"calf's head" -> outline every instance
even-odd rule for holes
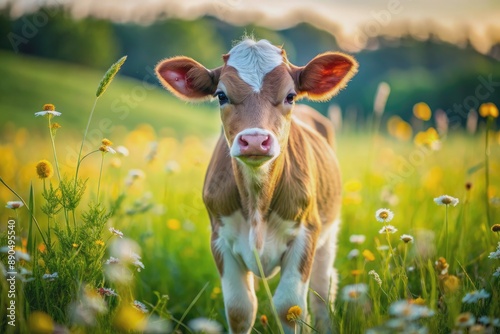
[[[194,60],[186,57],[176,57],[164,60],[157,65],[156,72],[163,86],[180,98],[189,101],[197,101],[216,97],[219,101],[223,128],[232,157],[249,166],[258,167],[276,158],[286,148],[294,102],[299,99],[305,97],[315,101],[329,99],[342,89],[357,70],[357,62],[352,58],[344,54],[332,52],[320,54],[303,67],[294,66],[288,60],[284,50],[271,44],[265,40],[255,41],[251,39],[245,39],[234,47],[223,58],[224,64],[220,67],[210,70]]]

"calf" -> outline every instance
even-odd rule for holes
[[[265,277],[273,276],[281,267],[281,277],[274,296],[274,303],[285,331],[292,334],[295,324],[287,319],[287,312],[291,306],[298,305],[303,311],[301,317],[305,317],[307,306],[307,293],[309,285],[320,297],[311,294],[310,302],[315,325],[322,333],[330,330],[329,310],[334,300],[337,282],[334,263],[341,202],[341,184],[339,167],[333,147],[333,134],[330,122],[313,109],[303,106],[294,107],[295,101],[304,97],[314,101],[328,100],[344,87],[357,70],[357,62],[347,55],[330,52],[319,55],[303,67],[294,66],[288,61],[284,50],[264,40],[245,39],[223,56],[223,65],[211,71],[189,57],[176,57],[160,62],[155,69],[159,79],[166,88],[181,99],[189,101],[203,100],[213,97],[218,98],[223,129],[207,171],[203,193],[203,198],[210,217],[212,230],[211,249],[220,275],[227,320],[231,333],[250,333],[258,309],[254,288],[254,275],[261,277],[256,259],[260,259]]]

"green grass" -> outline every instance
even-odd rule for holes
[[[83,133],[96,91],[102,72],[73,65],[0,51],[0,71],[2,78],[0,85],[0,97],[2,109],[0,116],[0,123],[12,122],[17,127],[21,126],[33,129],[40,122],[33,117],[34,112],[39,111],[44,104],[49,103],[55,104],[57,109],[65,115],[64,120],[60,120],[63,126]],[[159,87],[150,85],[141,81],[118,76],[100,100],[93,123],[94,127],[99,129],[101,122],[104,122],[104,135],[110,135],[113,130],[107,131],[111,127],[122,126],[129,130],[142,123],[150,124],[155,130],[179,136],[192,134],[199,135],[218,132],[218,118],[214,105],[205,104],[193,105],[178,100]],[[152,73],[155,64],[145,64],[145,73]]]
[[[51,245],[44,252],[39,247],[42,241],[37,231],[34,244],[23,246],[21,239],[16,242],[32,255],[31,261],[18,263],[33,271],[33,282],[17,283],[19,331],[26,332],[41,328],[42,324],[53,321],[76,332],[122,332],[140,330],[162,321],[189,333],[186,325],[192,318],[207,317],[225,325],[224,311],[217,272],[209,248],[210,232],[209,221],[202,202],[201,193],[204,175],[214,143],[212,136],[217,132],[218,113],[206,112],[207,107],[181,104],[162,92],[152,91],[123,124],[116,120],[117,128],[105,135],[115,143],[127,146],[131,156],[121,157],[98,153],[83,161],[80,176],[86,183],[86,190],[76,209],[65,208],[51,218],[41,210],[48,199],[57,202],[72,192],[41,195],[52,184],[55,189],[61,186],[56,176],[44,181],[37,178],[34,167],[42,157],[52,161],[52,152],[46,118],[33,118],[33,108],[47,102],[54,102],[63,115],[55,120],[62,124],[55,138],[59,158],[62,162],[68,147],[79,148],[81,138],[74,134],[75,128],[83,130],[101,74],[54,63],[7,55],[6,60],[11,66],[0,65],[14,81],[5,105],[23,115],[13,115],[1,130],[9,135],[0,147],[3,160],[0,166],[0,176],[29,203],[35,203],[34,214],[45,236],[51,230]],[[436,313],[431,317],[410,323],[428,327],[428,333],[450,333],[460,313],[469,312],[476,316],[500,317],[500,279],[492,276],[500,261],[487,258],[494,251],[500,238],[490,230],[490,225],[500,223],[500,207],[491,204],[492,220],[488,226],[485,216],[485,169],[477,166],[484,161],[484,132],[473,136],[458,131],[442,139],[442,149],[433,151],[391,138],[347,131],[338,135],[338,155],[344,179],[344,203],[336,266],[339,272],[339,292],[332,321],[340,326],[340,334],[363,333],[369,329],[382,326],[390,318],[389,306],[400,299],[413,300],[421,296],[424,304]],[[116,253],[113,246],[119,238],[108,231],[109,226],[121,230],[125,238],[137,246],[145,268],[139,272],[129,263],[124,270],[132,275],[132,281],[124,282],[105,274],[110,267],[103,262]],[[30,227],[30,212],[23,207],[15,212],[0,205],[0,245],[6,245],[6,220],[16,216],[18,237],[27,238]],[[99,102],[91,129],[96,127],[114,97],[131,90],[138,83],[117,77]],[[255,329],[262,333],[278,333],[261,281],[258,288],[259,309]],[[114,288],[119,297],[104,297],[107,312],[91,311],[94,324],[83,324],[71,314],[104,300],[94,292],[101,287]],[[491,141],[490,170],[490,197],[500,196],[500,154],[500,143],[496,137]],[[378,234],[382,224],[375,220],[375,210],[386,207],[396,214],[391,222],[399,231],[389,236],[393,255],[376,247],[388,244],[386,235]],[[445,208],[434,203],[433,198],[447,193],[461,200],[457,206],[448,208],[449,229],[447,237],[444,232]],[[354,301],[343,300],[341,291],[344,287],[359,283],[367,284],[368,294]],[[461,301],[467,292],[485,289],[491,296],[474,304],[466,304]],[[447,238],[449,243],[448,275],[440,275],[434,267],[437,260],[445,254]],[[129,305],[134,299],[145,303],[151,313],[145,318]],[[0,308],[5,309],[7,301],[7,281],[1,277]],[[374,261],[368,256],[349,259],[348,254],[353,248],[374,253]],[[0,185],[0,203],[17,198],[5,187]],[[126,184],[130,169],[141,169],[145,176]],[[361,245],[352,244],[348,238],[353,234],[364,234],[367,240]],[[152,139],[159,143],[155,159],[146,159]],[[403,234],[413,234],[415,242],[406,245],[398,238]],[[63,164],[62,174],[73,178],[74,167]],[[166,161],[176,161],[180,169],[173,171],[165,168]],[[383,281],[380,287],[368,273],[374,269]],[[52,281],[44,280],[41,275],[58,272],[60,277]],[[39,83],[31,87],[23,87],[21,77]],[[258,319],[263,314],[269,318],[269,327],[264,328]],[[0,332],[13,332],[2,317]],[[160,109],[170,113],[159,126]],[[104,158],[103,179],[98,180],[101,158]],[[171,110],[182,110],[190,113],[182,116]],[[152,119],[152,126],[136,125]],[[270,281],[271,288],[276,286],[278,276]],[[6,254],[0,254],[1,263],[6,264]],[[473,185],[470,191],[465,190],[466,181]],[[34,197],[30,200],[30,184],[34,188]],[[96,199],[99,182],[102,196]],[[460,282],[454,286],[451,281],[456,278]]]

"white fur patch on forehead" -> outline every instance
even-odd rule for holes
[[[262,86],[265,75],[284,62],[281,49],[273,45],[267,40],[254,41],[253,39],[247,38],[232,48],[229,52],[229,58],[226,64],[236,69],[241,79],[251,86],[255,92],[259,92]]]

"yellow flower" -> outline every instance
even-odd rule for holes
[[[355,270],[351,270],[351,275],[355,277],[360,276],[363,272],[363,270],[359,269],[353,269]]]
[[[55,106],[52,104],[44,104],[42,110],[45,111],[55,111]]]
[[[417,299],[413,299],[409,302],[412,304],[421,305],[421,306],[425,306],[425,300],[423,298],[419,297],[415,298]]]
[[[95,244],[100,246],[104,246],[106,244],[101,240],[97,240],[96,239]]]
[[[266,315],[261,315],[260,320],[261,323],[263,327],[267,327],[268,323],[268,319]]]
[[[295,321],[299,319],[302,312],[301,308],[297,305],[290,307],[287,313],[286,318],[289,321]]]
[[[29,332],[37,334],[48,334],[54,332],[54,324],[52,318],[47,314],[43,312],[39,311],[33,311],[30,315],[28,322],[29,326]]]
[[[460,285],[460,280],[457,276],[453,275],[449,275],[443,279],[443,284],[445,293],[453,293],[457,291],[459,289]]]
[[[77,248],[79,245],[75,243],[73,243],[72,246],[73,248]]]
[[[433,148],[439,148],[439,142],[440,144],[438,132],[432,127],[431,127],[425,131],[420,131],[422,132],[417,133],[414,139],[414,143],[418,146],[425,146],[423,145]]]
[[[50,178],[52,177],[54,172],[52,164],[49,161],[45,160],[41,160],[37,163],[36,167],[37,175],[38,175],[40,179]]]
[[[411,125],[403,120],[398,116],[392,116],[389,120],[387,124],[389,134],[394,137],[400,140],[406,141],[410,139],[412,135],[412,129]]]
[[[479,114],[483,117],[489,117],[496,118],[499,116],[499,112],[498,109],[494,103],[489,102],[487,103],[482,103],[479,109]]]
[[[413,108],[413,113],[415,117],[422,120],[427,121],[431,118],[431,114],[432,114],[430,107],[424,102],[420,102],[420,103],[415,104]]]
[[[362,254],[366,261],[371,262],[375,260],[375,256],[370,250],[366,249],[362,252]]]
[[[169,219],[167,222],[167,227],[172,230],[179,230],[181,226],[179,220],[175,219]]]
[[[44,253],[45,253],[46,249],[46,245],[44,243],[40,243],[37,248],[38,248],[39,252]]]
[[[113,144],[109,139],[105,138],[102,140],[102,145],[109,146],[113,145]]]
[[[136,308],[132,306],[123,306],[119,308],[114,319],[114,325],[119,328],[125,331],[143,331],[147,324],[147,318],[146,320],[147,315]]]

